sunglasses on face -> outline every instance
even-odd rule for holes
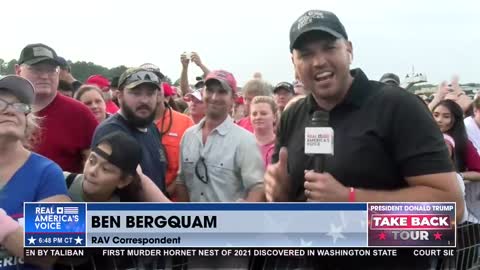
[[[140,71],[135,73],[134,73],[127,77],[127,78],[123,84],[123,85],[127,85],[134,82],[141,81],[150,81],[157,84],[161,84],[159,83],[161,82],[159,78],[155,73],[147,71]]]
[[[0,98],[0,112],[5,112],[10,105],[16,112],[27,114],[31,112],[31,108],[30,105],[18,102],[8,102],[5,100]]]

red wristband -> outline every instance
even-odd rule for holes
[[[351,187],[348,189],[350,189],[349,196],[349,202],[354,202],[356,201],[355,196],[355,188]]]

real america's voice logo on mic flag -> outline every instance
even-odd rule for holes
[[[314,112],[311,120],[310,125],[305,128],[305,143],[304,148],[307,155],[334,155],[334,132],[333,128],[329,126],[329,112],[320,110]]]

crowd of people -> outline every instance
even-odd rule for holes
[[[181,74],[178,86],[169,85],[159,67],[150,63],[128,69],[116,79],[94,74],[83,83],[75,79],[66,61],[46,44],[31,44],[22,49],[14,75],[0,76],[0,265],[0,269],[34,269],[47,266],[57,269],[164,269],[164,260],[108,258],[92,254],[84,260],[71,261],[55,258],[31,258],[25,263],[23,256],[23,202],[359,202],[457,202],[457,223],[479,224],[480,215],[478,183],[480,179],[480,98],[471,101],[459,85],[458,79],[440,85],[432,101],[427,103],[401,88],[398,76],[388,73],[378,81],[370,80],[361,69],[349,69],[353,58],[353,46],[344,27],[336,15],[328,11],[310,10],[300,16],[290,28],[290,49],[295,72],[294,82],[288,78],[271,86],[258,72],[240,88],[233,73],[225,70],[207,68],[197,52],[180,55]],[[190,258],[186,266],[192,269],[347,269],[356,262],[356,269],[383,269],[386,264],[392,269],[427,269],[432,261],[421,257],[408,260],[391,258],[369,262],[320,258],[252,258],[211,258],[205,260]],[[335,130],[334,155],[325,156],[324,169],[316,170],[312,157],[304,152],[305,130],[317,110],[328,114],[328,126]],[[189,66],[193,63],[203,70],[194,83],[189,82]]]

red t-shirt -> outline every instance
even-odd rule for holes
[[[34,147],[34,152],[38,153],[54,161],[65,171],[79,173],[83,172],[82,159],[82,151],[89,149],[95,129],[98,123],[93,114],[85,105],[76,100],[57,93],[53,101],[45,108],[36,114],[42,118],[40,122],[40,135],[38,143]]]
[[[241,119],[237,122],[237,126],[238,125],[244,128],[252,133],[254,132],[253,129],[252,123],[251,122],[250,117],[245,117]]]
[[[113,115],[113,114],[117,113],[119,109],[117,105],[111,100],[110,100],[106,102],[106,112]]]

